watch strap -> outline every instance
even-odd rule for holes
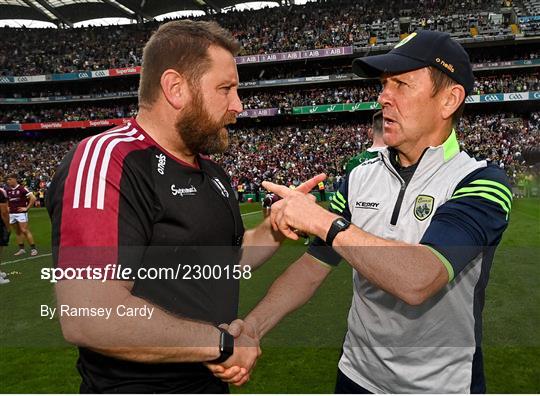
[[[342,217],[339,217],[333,221],[331,226],[327,234],[326,239],[326,244],[331,247],[334,240],[338,233],[343,231],[350,227],[351,222]]]
[[[224,329],[217,327],[220,332],[220,337],[219,348],[220,356],[216,359],[210,362],[215,364],[225,362],[234,352],[234,337]]]

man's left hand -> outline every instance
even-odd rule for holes
[[[225,382],[229,383],[236,386],[241,386],[249,381],[251,370],[247,370],[246,368],[235,365],[227,368],[224,364],[205,364],[210,371],[218,378]],[[237,319],[229,325],[225,324],[221,324],[220,327],[228,331],[235,339],[244,334],[253,339],[258,341],[259,337],[253,326],[240,319]]]

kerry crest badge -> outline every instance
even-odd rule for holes
[[[427,195],[418,195],[415,201],[414,210],[414,215],[418,220],[422,221],[429,217],[433,211],[434,203],[434,197]]]

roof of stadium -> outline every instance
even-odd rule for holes
[[[0,0],[0,19],[17,19],[34,20],[53,23],[57,25],[64,25],[71,26],[75,23],[88,20],[103,18],[124,18],[141,21],[153,19],[157,16],[177,11],[192,10],[199,10],[209,13],[218,12],[225,8],[234,6],[245,2],[247,0]]]

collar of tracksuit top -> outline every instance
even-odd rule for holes
[[[408,183],[419,166],[420,162],[422,162],[422,167],[426,161],[432,165],[437,162],[442,164],[448,161],[458,154],[460,150],[458,142],[454,128],[451,133],[442,145],[434,147],[428,147],[424,149],[418,161],[414,164],[407,167],[402,167],[399,162],[398,152],[393,148],[387,148],[381,151],[381,153],[386,163],[390,163],[404,181]],[[431,165],[423,170],[428,172],[434,169]],[[442,152],[442,159],[441,156],[441,150]]]
[[[358,189],[353,188],[357,182],[355,174],[359,172],[364,175],[366,171],[372,175],[371,180],[375,180],[382,175],[378,172],[389,173],[400,183],[399,190],[392,188],[377,192],[378,198],[386,200],[385,205],[390,205],[389,200],[395,199],[390,225],[397,226],[405,194],[409,190],[428,184],[430,188],[434,184],[438,184],[437,188],[447,190],[448,187],[454,188],[461,179],[478,167],[485,166],[485,162],[477,162],[464,153],[460,153],[459,145],[455,130],[452,131],[445,142],[440,146],[426,148],[417,163],[405,168],[401,168],[398,163],[397,151],[392,148],[383,149],[377,158],[368,161],[351,171],[349,178],[349,194]],[[432,180],[430,175],[434,175],[437,171],[442,171],[447,175]],[[385,166],[375,169],[369,165],[380,160]],[[440,204],[447,200],[450,196],[443,197],[437,193],[437,203]],[[410,243],[415,243],[419,241],[403,240]],[[456,167],[457,162],[463,164]],[[349,195],[349,199],[357,197]],[[425,194],[421,190],[418,194]],[[412,180],[413,186],[410,186]]]

